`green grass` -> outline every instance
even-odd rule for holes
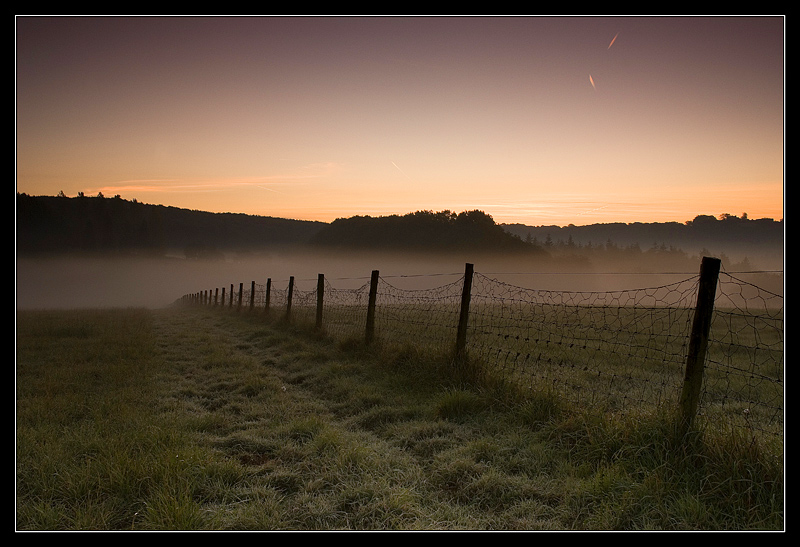
[[[690,307],[611,305],[536,304],[528,301],[484,302],[478,301],[471,306],[466,348],[483,381],[498,382],[566,399],[574,405],[616,414],[657,414],[677,406],[682,391],[693,311]],[[771,446],[783,434],[783,367],[782,320],[775,320],[766,310],[741,313],[720,309],[715,312],[700,411],[704,427],[725,430],[735,427],[750,432]],[[381,344],[407,351],[411,345],[417,355],[445,353],[454,349],[459,302],[450,296],[425,300],[413,293],[408,301],[381,303],[376,314],[377,336]],[[364,310],[353,307],[332,306],[324,308],[324,332],[345,346],[356,347],[364,343]],[[313,328],[314,305],[296,308],[294,324]]]
[[[672,437],[670,416],[632,413],[613,420],[548,392],[530,393],[479,374],[455,374],[446,354],[414,345],[364,347],[355,336],[337,341],[283,324],[265,322],[263,315],[222,309],[18,312],[16,380],[16,529],[25,530],[783,530],[783,461],[770,448],[745,435],[702,430],[680,444]]]

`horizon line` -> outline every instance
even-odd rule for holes
[[[17,191],[17,195],[27,195],[31,197],[67,198],[71,199],[88,198],[119,199],[133,203],[154,206],[169,207],[213,214],[231,214],[287,220],[302,222],[314,222],[329,224],[335,220],[351,218],[361,216],[376,218],[403,216],[420,212],[456,212],[456,209],[421,209],[409,210],[404,213],[373,214],[355,213],[348,216],[338,217],[331,221],[285,216],[278,216],[270,214],[229,211],[214,211],[160,203],[148,203],[136,198],[125,198],[118,194],[111,196],[104,196],[101,191],[98,195],[90,195],[80,192],[76,196],[41,194],[35,195]],[[771,217],[752,217],[745,212],[740,216],[726,212],[715,215],[711,214],[696,214],[694,218],[683,220],[648,221],[601,221],[584,224],[578,224],[571,222],[564,224],[528,224],[522,221],[506,222],[498,222],[491,213],[479,207],[465,208],[460,212],[465,212],[478,210],[489,216],[499,225],[520,225],[532,227],[547,227],[554,226],[564,228],[574,226],[587,226],[607,224],[663,224],[674,223],[685,224],[694,220],[699,217],[711,217],[718,221],[726,216],[749,220],[771,220],[775,222],[783,222],[783,215],[778,219]]]

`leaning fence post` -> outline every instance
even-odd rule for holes
[[[379,280],[379,270],[373,270],[371,276],[366,323],[365,334],[365,340],[366,344],[370,344],[374,338],[374,330],[376,301],[378,280]]]
[[[462,293],[460,314],[457,333],[455,356],[457,361],[462,361],[466,356],[466,339],[469,314],[469,309],[471,297],[471,288],[473,276],[473,264],[467,263],[465,267],[464,282]]]
[[[703,257],[701,265],[696,307],[691,330],[684,381],[680,402],[680,412],[679,435],[684,436],[691,426],[698,407],[703,378],[705,358],[707,349],[717,285],[721,262],[719,258]]]
[[[286,319],[288,321],[290,320],[292,301],[293,292],[294,284],[294,276],[290,276],[287,296]]]

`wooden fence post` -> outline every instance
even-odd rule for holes
[[[379,270],[372,270],[371,277],[369,295],[365,334],[365,344],[371,344],[374,338],[375,318],[377,288],[379,277]]]
[[[271,278],[267,278],[266,284],[265,305],[265,314],[269,314],[270,301],[271,291]]]
[[[240,282],[239,287],[239,291],[237,301],[237,311],[241,310],[242,305],[243,291],[243,283]]]
[[[250,300],[250,301],[249,305],[251,313],[254,309],[255,288],[255,280],[251,281]]]
[[[291,313],[292,300],[294,284],[294,276],[290,276],[287,296],[286,319],[288,321],[290,321]]]
[[[466,344],[470,302],[471,298],[471,290],[473,275],[473,264],[467,263],[465,267],[464,283],[462,293],[460,314],[457,333],[455,356],[457,362],[462,362],[466,356]]]
[[[703,257],[701,265],[697,299],[690,337],[684,381],[680,402],[680,418],[678,434],[683,437],[690,429],[698,407],[702,385],[705,360],[717,286],[721,262],[719,258]]]
[[[225,287],[222,287],[221,294],[221,306],[223,306],[224,308],[225,302],[225,291],[226,291]]]
[[[321,330],[323,322],[323,310],[324,288],[324,274],[318,274],[317,293],[316,321],[315,326],[316,330]]]
[[[232,307],[233,303],[234,290],[234,286],[232,283],[230,286],[229,306],[230,307]]]
[[[219,287],[215,288],[214,297],[214,306],[216,307],[218,303],[219,293]]]

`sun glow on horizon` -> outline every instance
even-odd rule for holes
[[[389,204],[378,198],[342,205],[334,202],[298,200],[291,194],[299,190],[289,182],[273,182],[244,178],[240,179],[193,181],[159,181],[153,185],[130,183],[148,181],[128,181],[124,184],[101,186],[85,190],[83,195],[92,196],[101,194],[105,197],[116,196],[145,203],[220,213],[234,213],[325,222],[356,216],[381,216],[402,215],[421,210],[458,212],[479,209],[492,216],[497,223],[559,226],[610,223],[686,222],[698,215],[747,214],[750,219],[762,218],[783,219],[782,197],[783,185],[755,185],[718,188],[693,193],[691,208],[686,206],[684,198],[671,197],[669,192],[663,192],[656,204],[637,201],[635,197],[622,194],[607,195],[605,201],[597,201],[593,194],[559,193],[542,194],[538,197],[527,195],[518,200],[466,201],[437,198],[433,201],[424,199],[397,200]],[[216,196],[210,202],[208,195]],[[782,205],[775,207],[776,200]]]

